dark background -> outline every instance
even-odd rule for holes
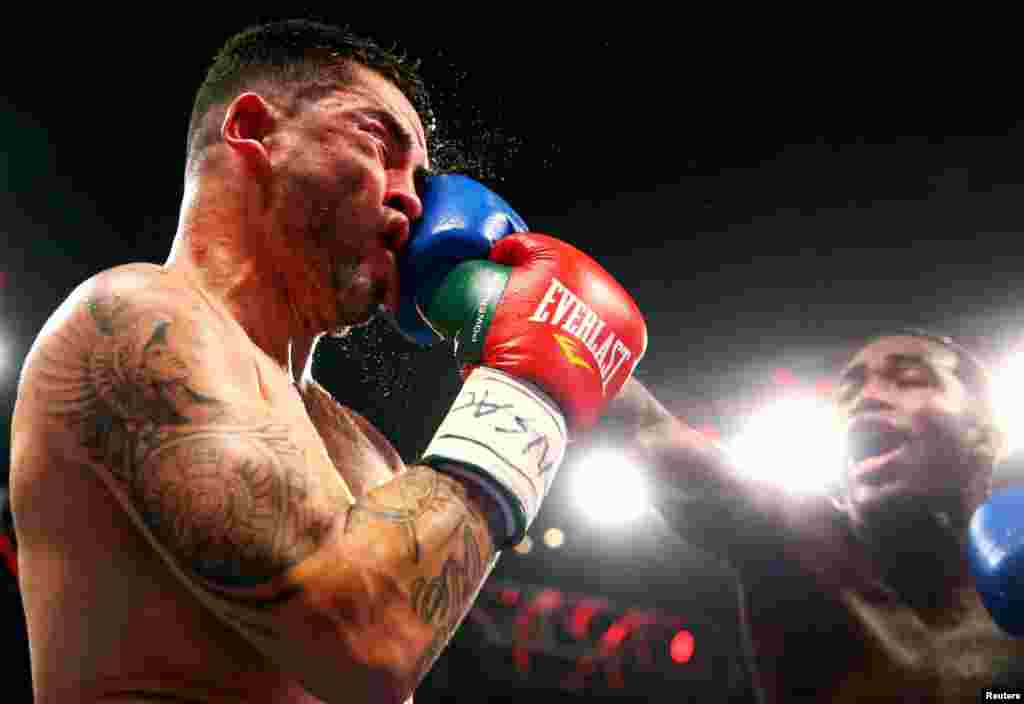
[[[670,408],[688,420],[729,431],[739,410],[770,393],[773,372],[781,366],[809,385],[829,374],[851,341],[880,327],[913,324],[959,336],[989,359],[1001,356],[1020,339],[1018,272],[1024,256],[1022,130],[1016,57],[992,34],[980,38],[966,26],[938,28],[922,17],[904,27],[864,17],[700,16],[689,10],[554,18],[491,7],[441,17],[436,10],[414,13],[381,7],[372,12],[316,14],[422,57],[440,120],[487,156],[479,177],[505,197],[535,230],[558,236],[588,251],[632,292],[647,317],[651,343],[637,374]],[[229,34],[253,22],[307,14],[295,4],[281,14],[193,6],[175,14],[124,9],[126,14],[66,10],[48,17],[8,14],[4,81],[0,97],[0,408],[5,426],[0,445],[4,457],[19,363],[45,319],[76,284],[100,270],[125,261],[163,262],[173,235],[181,193],[185,132],[192,98],[210,58]],[[569,593],[605,596],[621,606],[664,610],[686,622],[697,638],[696,656],[674,676],[650,675],[625,688],[688,697],[745,698],[732,576],[717,562],[674,539],[650,515],[623,527],[603,527],[575,510],[567,486],[582,447],[574,449],[532,533],[537,544],[529,555],[505,554],[491,582],[554,587]],[[379,324],[322,347],[315,368],[333,392],[375,420],[410,460],[424,447],[458,387],[446,350],[416,351]],[[557,674],[518,675],[510,652],[469,622],[420,690],[421,703],[555,686]],[[538,540],[549,526],[565,530],[566,545],[553,551]],[[554,657],[550,668],[573,667]]]

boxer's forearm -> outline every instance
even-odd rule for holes
[[[630,380],[610,406],[611,422],[626,432],[624,438],[628,450],[640,459],[640,467],[646,472],[652,487],[652,501],[670,525],[689,541],[729,559],[738,566],[758,561],[777,551],[766,549],[766,541],[780,540],[789,533],[787,516],[792,503],[780,488],[743,476],[719,444],[676,418],[638,381]]]
[[[353,412],[337,403],[323,387],[307,376],[298,386],[311,419],[323,438],[339,472],[356,498],[355,504],[348,509],[348,530],[355,530],[356,525],[379,523],[379,530],[387,530],[396,523],[410,529],[410,540],[427,541],[413,546],[412,555],[426,555],[434,544],[442,551],[448,549],[437,543],[436,527],[422,525],[425,515],[445,504],[449,509],[462,510],[466,516],[460,521],[473,529],[458,536],[443,526],[440,533],[443,539],[452,538],[456,547],[462,539],[466,552],[465,563],[470,565],[489,560],[494,553],[492,547],[480,548],[481,543],[489,546],[489,534],[482,533],[479,539],[473,537],[473,531],[487,528],[479,520],[484,519],[493,523],[500,510],[489,495],[481,491],[474,485],[463,486],[458,480],[435,472],[430,467],[416,467],[403,471],[399,455],[373,426]],[[355,463],[335,456],[335,449],[345,447],[354,435],[365,438],[380,452],[385,463]],[[429,486],[434,498],[424,498],[422,504],[408,504],[410,497]],[[384,486],[398,475],[408,473],[404,480],[385,490]],[[443,604],[448,604],[452,600],[446,590],[441,590]],[[455,612],[464,612],[466,604],[453,604]],[[415,579],[426,579],[425,575],[416,575]]]
[[[290,569],[267,598],[231,598],[227,615],[261,649],[324,701],[393,701],[410,694],[443,649],[472,604],[483,581],[495,563],[496,553],[485,514],[493,506],[457,481],[428,467],[416,466],[343,509],[319,550]]]
[[[617,426],[627,433],[634,434],[657,427],[662,424],[672,424],[676,419],[653,395],[643,384],[632,376],[623,386],[619,393],[610,401],[602,418],[604,422]]]
[[[741,490],[744,482],[724,451],[712,440],[672,415],[641,382],[631,378],[619,394],[610,404],[605,419],[618,428],[628,446],[645,460],[645,466],[657,481],[670,484],[677,489],[710,489],[723,492]]]
[[[418,681],[424,675],[446,645],[472,605],[483,582],[495,564],[498,553],[492,535],[493,517],[499,510],[492,498],[476,487],[425,466],[414,466],[401,476],[376,489],[349,509],[344,530],[355,544],[372,550],[376,559],[366,565],[387,575],[404,591],[393,604],[399,616],[419,628],[424,625],[429,628],[429,640],[412,642],[416,649],[412,671]],[[387,552],[380,549],[387,540]]]

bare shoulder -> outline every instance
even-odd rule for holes
[[[129,303],[161,302],[166,309],[172,310],[193,305],[197,311],[201,310],[198,296],[186,285],[185,280],[156,265],[146,264],[129,264],[108,269],[100,272],[78,285],[49,319],[41,332],[40,337],[45,338],[47,334],[65,324],[74,313],[79,311],[92,312],[87,306],[105,300],[118,299],[122,304]]]
[[[106,270],[79,284],[51,315],[39,333],[26,360],[26,370],[31,368],[41,355],[61,342],[69,343],[77,347],[84,346],[98,336],[113,337],[124,330],[124,322],[129,319],[133,322],[149,314],[164,318],[198,314],[200,310],[187,289],[154,265],[133,264]]]
[[[250,345],[187,283],[154,267],[129,266],[103,272],[80,286],[52,317],[38,337],[22,374],[12,435],[12,470],[26,469],[26,482],[47,467],[90,466],[158,549],[170,551],[170,562],[210,579],[269,579],[314,550],[347,496],[341,482],[322,483],[327,463],[309,462],[303,434],[289,415],[274,407],[261,394]]]
[[[12,430],[12,464],[18,464],[26,447],[44,441],[51,450],[71,453],[67,458],[90,459],[79,455],[88,448],[93,459],[110,460],[106,419],[130,426],[145,424],[153,427],[208,420],[222,412],[226,401],[236,400],[243,406],[259,399],[250,399],[243,353],[217,315],[188,284],[154,265],[127,265],[102,272],[78,286],[52,315],[35,340],[22,369]]]
[[[163,383],[178,378],[187,371],[194,375],[205,370],[228,373],[226,381],[231,380],[241,352],[224,322],[195,290],[182,279],[155,265],[133,264],[106,270],[79,285],[52,315],[38,335],[25,362],[19,395],[52,387],[50,383],[75,372],[89,376],[97,389],[110,389],[117,380],[143,382],[147,374],[158,376]]]

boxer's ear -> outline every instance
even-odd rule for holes
[[[845,485],[842,480],[837,480],[829,485],[827,489],[827,495],[834,508],[841,513],[848,514],[850,506]]]
[[[245,92],[235,98],[228,107],[221,128],[221,136],[225,143],[251,166],[259,171],[265,170],[269,164],[269,155],[265,140],[274,128],[276,119],[273,107],[260,95],[250,92]]]
[[[995,421],[991,421],[981,427],[982,434],[978,441],[982,454],[990,460],[993,467],[998,467],[1007,462],[1010,454],[1009,448],[1008,434],[1003,426]]]

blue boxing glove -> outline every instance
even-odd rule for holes
[[[406,337],[419,344],[429,346],[442,338],[427,322],[423,314],[443,280],[458,264],[473,259],[487,259],[495,242],[507,235],[528,230],[525,222],[502,198],[481,184],[465,176],[453,174],[427,177],[422,194],[423,215],[412,227],[409,240],[399,259],[400,287],[401,302],[397,316],[397,327]]]
[[[1007,633],[1016,637],[1024,637],[1024,487],[1015,487],[997,492],[978,508],[970,523],[967,548],[969,565],[978,591],[994,622]]]

